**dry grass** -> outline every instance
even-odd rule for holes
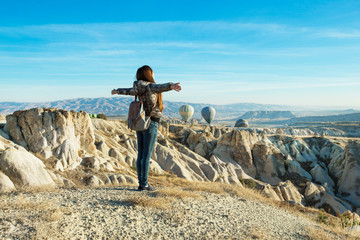
[[[50,222],[57,221],[63,217],[64,213],[70,212],[70,210],[61,207],[54,201],[39,201],[35,199],[31,199],[27,197],[20,193],[20,194],[16,196],[11,200],[5,196],[0,197],[0,210],[13,210],[22,212],[28,214],[35,213],[36,217],[40,217],[43,221]]]
[[[7,222],[16,222],[17,227],[23,228],[24,232],[20,237],[22,238],[35,239],[49,239],[49,235],[53,239],[62,239],[61,232],[58,231],[59,225],[64,216],[71,213],[71,209],[66,208],[58,205],[57,201],[40,200],[34,196],[27,197],[21,193],[20,194],[11,196],[12,195],[0,195],[0,220]],[[0,226],[0,231],[6,231],[7,227]],[[14,239],[18,237],[14,236]]]
[[[159,189],[159,190],[155,192],[156,196],[165,197],[173,197],[178,199],[195,198],[202,199],[202,196],[196,193],[184,190],[182,188],[178,187],[171,187],[173,188],[168,187],[167,188]]]
[[[158,190],[155,192],[149,192],[148,195],[144,196],[134,196],[130,197],[124,201],[122,202],[125,204],[129,205],[147,207],[159,209],[169,209],[171,204],[177,199],[198,198],[202,198],[202,196],[196,193],[184,190],[178,187],[172,188],[166,187],[168,188],[163,188]]]
[[[306,237],[310,240],[321,240],[338,239],[355,240],[359,240],[360,236],[357,235],[357,236],[353,233],[346,232],[344,229],[338,228],[333,228],[323,227],[317,228],[319,227],[314,227],[312,228],[308,228],[307,231],[307,235]]]
[[[182,198],[182,194],[186,193],[187,194],[192,192],[190,191],[199,191],[220,194],[228,194],[249,200],[256,200],[285,210],[290,213],[295,214],[301,217],[304,217],[314,222],[314,228],[310,228],[308,238],[311,239],[331,239],[335,236],[343,240],[345,235],[346,239],[360,239],[359,237],[345,231],[345,229],[341,228],[341,222],[339,218],[321,211],[317,209],[309,207],[304,207],[296,205],[292,205],[286,202],[282,202],[276,201],[267,197],[257,190],[256,189],[244,188],[234,185],[210,182],[193,182],[182,179],[170,174],[166,175],[160,176],[153,176],[152,181],[158,185],[164,186],[168,187],[163,190],[164,195],[171,196],[177,198]],[[253,239],[264,239],[263,235],[258,232],[253,234]],[[320,219],[320,216],[326,216],[326,221]],[[175,189],[172,191],[167,189]],[[190,197],[196,197],[195,195]]]
[[[223,183],[213,182],[195,182],[186,180],[175,176],[170,174],[159,176],[154,176],[150,178],[152,181],[158,185],[166,187],[177,187],[185,189],[187,191],[196,191],[212,193],[219,194],[228,194],[244,198],[254,198],[263,201],[271,201],[271,199],[267,198],[258,191],[256,190],[245,188],[240,187],[240,186]]]
[[[53,185],[42,185],[44,186],[34,187],[18,187],[18,192],[31,193],[37,193],[46,192],[57,193],[61,191],[60,189]]]

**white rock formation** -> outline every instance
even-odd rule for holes
[[[286,158],[270,141],[266,141],[262,140],[264,141],[259,141],[255,143],[252,149],[252,153],[257,172],[257,175],[261,181],[268,183],[272,185],[276,185],[280,183],[281,179],[277,177],[285,174],[284,162]]]
[[[83,112],[72,112],[55,109],[39,108],[34,109],[18,111],[6,117],[7,122],[6,129],[12,139],[17,143],[26,148],[41,158],[45,160],[53,157],[57,158],[60,163],[54,161],[54,165],[59,169],[73,169],[79,165],[81,161],[79,154],[81,150],[94,155],[96,149],[94,143],[95,138],[92,123],[87,113]]]
[[[342,161],[338,163],[340,166],[341,171],[340,172],[340,177],[338,183],[338,190],[340,195],[344,198],[350,201],[358,207],[360,207],[360,141],[354,141],[349,143],[345,149],[344,155]]]
[[[8,176],[3,173],[0,170],[0,193],[4,193],[12,191],[16,189],[15,186]]]
[[[313,180],[316,182],[320,183],[332,194],[335,189],[335,184],[331,177],[328,175],[328,171],[326,167],[323,163],[321,165],[320,162],[312,165],[313,167],[310,172],[313,177]]]
[[[41,160],[37,158],[33,155],[26,151],[20,149],[12,148],[7,148],[0,156],[0,170],[10,178],[13,183],[17,186],[23,186],[36,187],[50,185],[55,185],[52,179],[46,170],[45,166]]]
[[[303,177],[305,177],[311,181],[312,180],[312,176],[307,171],[303,169],[299,163],[295,160],[293,160],[288,154],[286,161],[285,159],[285,164],[287,167],[289,173],[296,173]]]
[[[320,209],[321,208],[335,215],[339,212],[341,214],[349,209],[351,209],[351,206],[339,198],[333,195],[326,193],[326,190],[321,186],[317,186],[317,185],[313,183],[309,183],[305,191],[305,198],[308,203],[313,206]]]
[[[213,152],[215,156],[216,156],[220,159],[225,162],[235,162],[239,164],[245,172],[247,174],[251,176],[251,177],[255,177],[257,172],[251,150],[254,144],[259,141],[267,137],[260,135],[246,131],[234,130],[230,132],[222,135],[222,137],[218,140],[217,145]]]
[[[304,198],[299,192],[295,186],[289,181],[285,181],[287,182],[283,182],[279,183],[278,187],[280,190],[281,194],[285,201],[292,201],[301,205],[303,205],[304,199]]]

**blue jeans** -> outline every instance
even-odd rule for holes
[[[150,160],[152,152],[153,149],[156,141],[157,136],[158,124],[160,123],[153,121],[152,120],[148,129],[143,131],[136,131],[137,137],[138,151],[138,155],[136,164],[139,183],[140,186],[146,186],[148,183],[148,176]]]

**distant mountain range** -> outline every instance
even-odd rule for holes
[[[249,111],[247,112],[241,116],[241,118],[249,120],[272,119],[288,119],[296,117],[291,111]]]
[[[58,108],[59,109],[79,111],[85,111],[89,113],[102,113],[111,116],[118,116],[127,115],[129,103],[133,101],[133,97],[112,97],[110,98],[82,98],[49,102],[28,103],[26,102],[0,102],[0,114],[6,115],[18,110],[40,107]],[[210,105],[216,108],[216,119],[235,117],[238,117],[248,111],[258,111],[262,110],[266,111],[287,109],[287,106],[265,104],[245,103],[237,103],[239,104],[219,105]],[[210,106],[209,104],[190,103],[182,102],[176,102],[164,101],[164,116],[179,117],[178,109],[181,105],[188,104],[194,107],[194,118],[201,118],[201,110],[203,107]]]
[[[90,113],[102,113],[111,116],[123,116],[127,115],[129,103],[133,101],[133,97],[116,96],[118,97],[102,98],[82,98],[49,102],[40,102],[36,103],[22,102],[0,102],[0,114],[5,115],[10,114],[17,110],[28,109],[38,107],[45,107],[62,109],[66,110],[83,111]],[[217,120],[238,118],[247,112],[252,111],[293,111],[297,115],[297,110],[302,116],[301,112],[308,110],[303,107],[298,107],[282,105],[247,103],[235,103],[237,104],[219,105],[212,105],[216,110],[216,115],[215,117]],[[201,119],[201,109],[211,105],[207,104],[196,103],[176,102],[164,101],[165,108],[164,113],[165,116],[175,117],[179,117],[178,109],[181,105],[188,104],[194,107],[194,118]],[[358,112],[352,109],[347,110],[331,111],[331,114],[351,113]],[[273,117],[271,112],[269,112],[265,115],[269,116]],[[328,115],[325,110],[324,115]],[[291,113],[286,116],[290,117]],[[278,114],[273,115],[278,117]]]

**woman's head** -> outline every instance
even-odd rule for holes
[[[141,80],[148,81],[148,82],[155,83],[154,79],[154,75],[153,71],[150,66],[146,65],[144,65],[137,70],[136,77],[137,80]],[[163,104],[162,95],[163,94],[159,93],[157,99],[157,103],[161,112],[164,108]]]
[[[137,80],[142,80],[147,81],[155,84],[153,71],[150,66],[146,65],[144,65],[137,70],[136,77]]]

